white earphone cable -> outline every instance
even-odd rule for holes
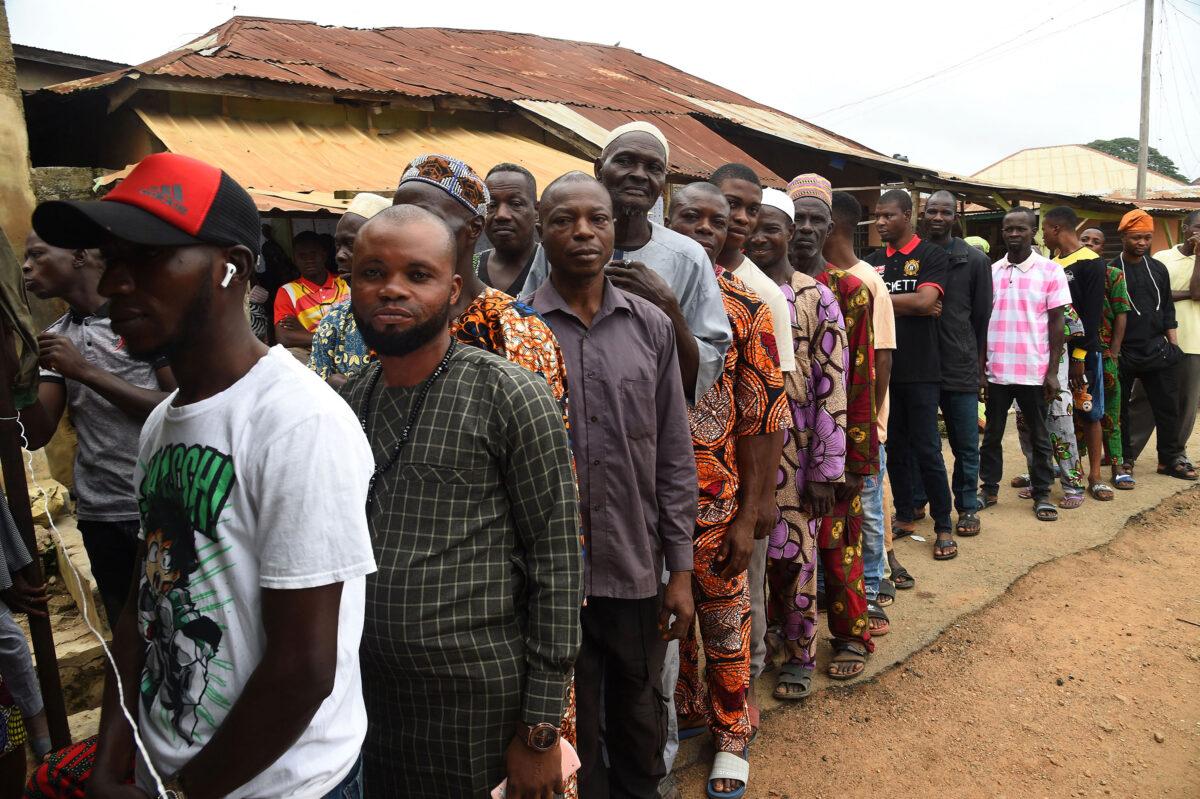
[[[50,529],[60,549],[65,553],[66,549],[65,543],[55,524],[50,510],[49,497],[45,490],[37,481],[34,471],[32,454],[28,449],[28,442],[22,422],[18,416],[0,419],[0,421],[15,421],[18,427],[22,447],[25,451],[25,458],[29,481],[37,490],[44,504]],[[118,692],[120,709],[131,727],[136,748],[140,753],[160,796],[166,796],[166,788],[160,775],[154,767],[140,735],[138,725],[127,709],[124,686],[118,676],[116,683]],[[80,591],[81,616],[86,626],[100,643],[114,674],[118,674],[116,661],[102,635],[92,624],[87,613],[88,603],[87,590]],[[64,558],[74,575],[78,586],[87,587],[78,570],[71,562],[69,558]]]

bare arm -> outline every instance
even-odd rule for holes
[[[1054,398],[1061,389],[1057,374],[1059,361],[1062,356],[1065,339],[1064,312],[1062,307],[1048,310],[1048,323],[1049,353],[1047,369],[1043,384],[1048,402]]]
[[[891,299],[895,316],[930,316],[938,313],[941,294],[936,287],[930,285],[920,286],[916,292],[908,294],[891,295]]]
[[[75,380],[89,387],[136,422],[144,422],[149,414],[167,395],[167,391],[142,388],[131,384],[85,359],[71,341],[64,337],[51,334],[42,334],[38,340],[40,353],[39,362],[42,367],[58,373],[66,379]],[[174,391],[175,381],[168,367],[162,367],[156,373],[160,386]]]
[[[1189,289],[1186,296],[1173,298],[1177,300],[1188,299],[1195,301],[1200,301],[1200,235],[1192,237],[1187,244],[1191,249],[1194,255],[1193,269],[1189,283]]]
[[[27,441],[27,448],[32,451],[43,448],[54,435],[65,409],[66,398],[65,387],[62,382],[43,379],[38,385],[38,401],[20,411],[20,421],[24,428]]]
[[[110,666],[106,665],[101,717],[95,762],[88,788],[88,796],[97,799],[146,796],[140,789],[122,785],[128,773],[134,757],[134,744],[132,730],[121,711],[116,680],[119,677],[126,701],[125,709],[134,719],[138,719],[141,674],[145,659],[145,645],[137,629],[137,600],[140,580],[134,578],[121,616],[114,631],[111,650],[118,669],[114,672]],[[142,544],[136,561],[139,575],[143,570],[146,547]]]
[[[1115,315],[1114,320],[1109,351],[1112,357],[1119,358],[1123,343],[1127,322],[1127,313],[1120,313]]]
[[[740,437],[736,443],[736,457],[741,488],[740,506],[743,513],[754,508],[754,538],[759,539],[767,537],[776,520],[775,477],[781,460],[786,433],[782,430],[766,434]]]
[[[257,776],[286,752],[305,730],[327,696],[332,692],[336,675],[338,626],[342,582],[298,590],[262,589],[261,612],[266,642],[264,654],[230,711],[207,744],[179,772],[180,781],[190,799],[214,799],[225,796]]]
[[[303,328],[295,317],[287,317],[275,325],[276,338],[277,342],[285,347],[295,347],[308,348],[312,346],[313,334]]]
[[[890,376],[892,365],[893,351],[886,349],[876,349],[875,354],[875,407],[877,411],[882,408],[885,400],[890,382]]]

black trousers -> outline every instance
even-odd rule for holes
[[[1046,420],[1048,410],[1043,385],[1006,385],[989,382],[987,386],[986,417],[987,423],[980,454],[980,479],[985,493],[996,496],[1003,471],[1002,441],[1011,405],[1015,400],[1029,427],[1030,439],[1034,454],[1030,468],[1031,493],[1035,500],[1048,498],[1053,475],[1051,469],[1052,453]]]
[[[900,383],[889,386],[891,408],[888,424],[887,460],[894,465],[888,472],[897,519],[911,522],[915,504],[912,487],[914,482],[920,481],[936,531],[948,531],[952,529],[950,516],[952,507],[951,493],[943,456],[937,421],[941,391],[939,383]]]
[[[79,520],[78,525],[111,630],[115,628],[133,582],[139,543],[139,524],[138,520],[116,521],[97,521]]]
[[[639,600],[589,597],[581,612],[582,644],[575,666],[578,750],[582,766],[578,774],[580,799],[655,799],[659,782],[667,775],[663,754],[667,736],[667,703],[660,686],[667,646],[657,628],[660,600],[658,596]]]
[[[1130,394],[1135,380],[1140,380],[1153,417],[1156,434],[1156,445],[1159,463],[1169,466],[1185,453],[1180,441],[1179,369],[1178,365],[1154,371],[1136,371],[1121,365],[1119,369],[1121,385],[1121,427],[1122,443],[1126,461],[1133,462],[1139,454],[1130,443],[1130,436],[1135,426],[1130,417]]]

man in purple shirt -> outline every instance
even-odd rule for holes
[[[603,273],[613,251],[614,219],[609,193],[593,177],[574,171],[547,186],[540,201],[539,229],[550,275],[532,296],[532,305],[544,317],[560,343],[571,381],[569,413],[585,538],[585,604],[579,616],[584,639],[576,664],[577,728],[580,759],[579,784],[581,796],[652,796],[666,772],[663,756],[667,709],[658,689],[668,640],[682,638],[694,620],[691,584],[693,558],[692,534],[697,506],[696,475],[687,411],[671,320],[649,302],[617,289]],[[670,575],[665,588],[660,585],[664,564]],[[601,740],[601,717],[607,734]]]

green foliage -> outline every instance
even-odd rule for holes
[[[1130,137],[1122,137],[1109,140],[1095,140],[1087,144],[1087,146],[1136,165],[1138,158],[1138,140]],[[1184,182],[1189,182],[1189,179],[1179,172],[1173,161],[1152,146],[1148,149],[1148,167],[1152,170]]]

